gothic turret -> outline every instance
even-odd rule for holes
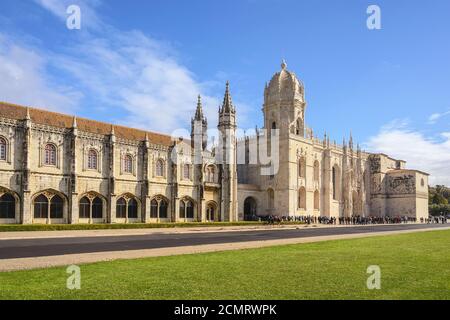
[[[220,107],[219,108],[219,131],[221,126],[226,127],[236,127],[236,111],[234,106],[233,105],[229,87],[229,82],[226,83],[226,88],[222,106]]]
[[[269,130],[274,129],[279,129],[281,134],[285,136],[289,133],[304,136],[305,130],[305,113],[306,105],[304,93],[304,85],[293,72],[287,70],[287,63],[283,60],[280,71],[274,74],[268,85],[266,85],[264,92],[264,107],[263,105],[265,129]]]
[[[237,173],[236,132],[236,111],[233,105],[230,92],[229,84],[227,81],[223,103],[219,110],[219,116],[218,127],[220,136],[219,141],[219,161],[221,169],[221,216],[223,221],[238,221],[237,200]]]
[[[205,150],[207,146],[207,120],[203,113],[202,103],[201,101],[201,97],[199,94],[196,111],[194,118],[193,117],[191,121],[191,142],[192,148],[196,149],[196,145],[201,146],[202,150]]]

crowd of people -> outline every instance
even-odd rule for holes
[[[373,216],[365,217],[357,215],[358,216],[344,217],[340,217],[310,216],[279,216],[272,215],[265,217],[259,217],[259,221],[265,221],[271,224],[286,222],[296,222],[308,224],[346,225],[362,225],[385,224],[399,224],[416,223],[419,221],[415,218],[406,216],[390,217],[377,217]],[[419,223],[439,223],[444,224],[448,223],[447,217],[442,216],[438,217],[421,218]]]

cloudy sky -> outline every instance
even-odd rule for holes
[[[239,112],[239,126],[244,129],[262,125],[261,105],[264,85],[280,67],[281,58],[286,59],[289,68],[305,83],[308,106],[306,117],[308,123],[320,137],[325,130],[338,142],[351,133],[369,151],[382,152],[408,161],[408,166],[430,172],[433,176],[431,182],[450,185],[450,58],[450,1],[434,0],[432,5],[417,1],[318,0],[313,1],[237,0],[226,1],[210,0],[183,1],[165,0],[81,0],[1,0],[0,8],[0,100],[39,107],[101,120],[168,133],[189,128],[189,120],[195,109],[197,95],[202,94],[209,122],[214,127],[226,80],[230,81],[234,101]],[[376,3],[381,9],[381,30],[370,30],[366,27],[367,7]],[[71,4],[81,7],[81,30],[71,30],[66,27],[67,9]]]

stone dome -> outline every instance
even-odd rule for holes
[[[292,101],[296,100],[304,103],[304,85],[297,77],[294,73],[287,70],[287,63],[283,60],[281,67],[281,71],[276,73],[272,78],[268,85],[266,85],[265,92],[265,103],[272,103],[280,101]]]

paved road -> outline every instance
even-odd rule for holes
[[[77,254],[99,252],[150,249],[212,244],[247,242],[270,240],[299,238],[362,233],[372,233],[390,231],[422,229],[436,229],[450,226],[450,225],[422,225],[405,225],[360,226],[354,227],[306,228],[282,230],[268,230],[221,232],[210,232],[175,234],[157,234],[126,236],[55,238],[27,239],[17,240],[0,240],[0,259],[7,259],[65,255],[66,254]]]

